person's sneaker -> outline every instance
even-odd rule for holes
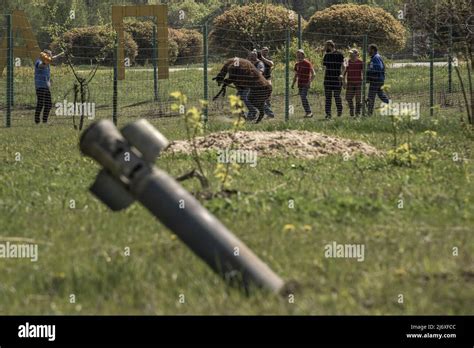
[[[331,119],[331,115],[326,115],[325,118],[325,120],[330,120]]]
[[[271,119],[275,118],[275,115],[273,114],[266,114],[267,119],[268,118],[272,118]]]
[[[313,113],[309,112],[311,113],[306,113],[304,117],[305,118],[312,118],[313,117]]]

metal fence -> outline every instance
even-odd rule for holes
[[[209,102],[203,111],[205,121],[225,116],[227,104],[225,99],[211,100],[218,91],[218,87],[212,79],[222,66],[224,60],[235,56],[246,57],[248,49],[237,50],[228,48],[232,38],[231,33],[210,42],[212,27],[206,25],[186,29],[195,30],[202,34],[202,47],[188,47],[190,52],[198,52],[170,67],[169,79],[158,81],[156,39],[149,45],[149,38],[135,38],[138,44],[139,57],[152,57],[118,62],[116,54],[106,56],[99,62],[82,63],[76,66],[76,73],[86,79],[98,63],[98,69],[88,86],[87,100],[95,104],[95,118],[112,118],[116,121],[123,118],[138,117],[155,118],[180,116],[183,110],[172,110],[171,106],[175,101],[169,96],[172,91],[180,91],[188,96],[188,106],[199,105],[199,99]],[[448,108],[457,108],[462,113],[464,106],[458,80],[455,75],[453,66],[459,64],[450,51],[437,46],[434,40],[416,51],[411,49],[402,54],[384,56],[386,71],[385,90],[393,101],[420,103],[422,110],[428,110],[431,115]],[[271,105],[277,118],[286,120],[304,115],[298,93],[291,89],[296,49],[302,47],[308,50],[307,55],[316,68],[316,78],[309,91],[309,100],[316,116],[324,116],[325,103],[322,61],[324,53],[319,49],[326,40],[333,40],[337,46],[339,41],[348,41],[346,37],[320,32],[305,33],[304,39],[300,26],[295,35],[288,30],[274,34],[278,39],[261,42],[252,42],[253,48],[258,49],[268,46],[275,61],[272,77],[273,91]],[[5,126],[32,124],[36,101],[33,62],[16,58],[14,48],[22,45],[21,37],[13,34],[12,15],[0,15],[0,42],[5,42],[0,48],[0,59],[5,58],[6,66],[0,73],[0,111],[3,116]],[[52,68],[52,82],[53,108],[49,122],[53,124],[68,124],[72,118],[60,110],[66,111],[65,103],[72,102],[77,91],[77,81],[71,69],[64,61]],[[359,50],[362,60],[369,61],[368,46],[372,42],[377,43],[379,38],[367,35],[353,35],[350,39]],[[71,61],[89,58],[94,47],[80,46],[73,47],[75,54]],[[116,70],[120,64],[125,64],[126,76],[125,80],[118,80]],[[367,88],[364,82],[362,90],[363,101],[367,96]],[[340,47],[341,52],[348,58],[348,47]],[[343,91],[344,115],[348,114]],[[41,48],[47,47],[49,43],[39,42]],[[364,64],[364,80],[366,75],[366,64]],[[141,40],[149,46],[140,44]],[[367,112],[363,104],[363,113]],[[408,41],[414,45],[415,40]]]

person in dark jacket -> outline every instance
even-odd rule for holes
[[[336,50],[334,42],[332,40],[328,40],[325,44],[326,53],[323,59],[323,65],[325,68],[324,87],[326,103],[325,107],[326,119],[331,119],[331,114],[332,98],[334,97],[338,116],[342,116],[343,107],[341,98],[342,82],[343,78],[342,73],[344,58],[343,54]]]
[[[383,61],[381,57],[378,53],[378,47],[374,43],[369,46],[369,54],[371,58],[367,72],[367,81],[369,84],[368,101],[367,99],[368,107],[368,114],[370,117],[373,113],[375,102],[376,95],[385,103],[389,103],[389,99],[383,90],[383,86],[385,81],[385,66]]]

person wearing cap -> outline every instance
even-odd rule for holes
[[[350,55],[348,62],[343,74],[344,78],[347,79],[346,86],[346,99],[348,103],[349,108],[351,117],[357,116],[356,117],[360,116],[361,108],[361,87],[363,79],[363,62],[359,58],[359,53],[357,49],[352,49],[349,51]],[[354,105],[353,100],[355,96],[355,113],[354,110]]]
[[[383,90],[383,87],[385,79],[385,66],[383,61],[381,57],[378,53],[378,46],[372,43],[369,47],[369,54],[371,58],[367,71],[367,81],[369,84],[368,98],[367,102],[368,106],[368,114],[370,117],[373,113],[376,95],[385,103],[389,103],[389,99]]]
[[[256,49],[253,49],[249,54],[248,58],[263,75],[265,74],[265,66],[263,62],[258,58],[258,53]]]
[[[315,71],[313,66],[309,60],[305,58],[305,53],[301,48],[296,52],[297,62],[294,68],[295,73],[291,88],[293,89],[296,82],[298,82],[298,87],[299,93],[303,107],[305,111],[305,117],[309,118],[313,116],[307,97],[308,92],[311,84],[315,77]]]
[[[35,65],[35,71],[34,76],[36,93],[37,99],[37,103],[35,113],[35,123],[38,124],[40,123],[40,119],[41,113],[43,110],[43,115],[42,119],[43,123],[47,123],[50,111],[52,107],[52,101],[50,89],[51,85],[50,74],[50,65],[52,61],[64,53],[54,56],[52,56],[52,51],[46,49],[41,52],[40,57],[36,60]]]
[[[325,50],[326,52],[323,58],[323,65],[325,68],[324,85],[325,97],[326,101],[325,105],[326,119],[330,119],[331,117],[332,98],[334,97],[338,116],[342,116],[343,107],[341,98],[342,84],[342,80],[343,78],[341,69],[343,68],[344,58],[343,54],[336,50],[335,44],[331,39],[325,42]]]

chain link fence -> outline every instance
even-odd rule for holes
[[[51,68],[51,84],[52,108],[48,123],[55,124],[71,124],[79,118],[73,104],[84,101],[94,105],[94,115],[87,115],[85,122],[100,118],[112,118],[119,120],[138,117],[155,118],[182,116],[187,107],[200,105],[200,100],[206,100],[209,104],[204,109],[204,119],[211,121],[227,116],[228,101],[223,98],[212,99],[221,89],[212,78],[216,76],[227,59],[235,57],[246,58],[253,49],[260,52],[263,47],[269,48],[269,57],[274,63],[271,74],[272,94],[269,106],[277,119],[299,118],[305,114],[298,91],[291,88],[295,66],[297,49],[302,48],[315,68],[316,74],[308,93],[308,99],[315,117],[325,117],[327,105],[324,77],[327,73],[322,63],[324,58],[323,45],[328,40],[332,40],[347,62],[350,48],[358,49],[361,60],[365,58],[364,75],[365,81],[369,59],[368,45],[379,41],[378,37],[367,35],[332,35],[320,32],[292,33],[288,30],[272,33],[273,40],[246,42],[232,42],[232,33],[218,30],[210,25],[169,29],[169,79],[158,79],[156,34],[157,26],[152,18],[142,17],[134,20],[135,26],[128,30],[130,47],[126,47],[125,62],[117,62],[116,34],[111,25],[106,23],[103,29],[108,40],[100,44],[94,43],[97,38],[97,33],[85,34],[83,28],[69,27],[69,31],[76,29],[82,35],[78,41],[70,40],[69,59],[61,58]],[[384,89],[392,102],[418,104],[422,114],[437,114],[446,109],[455,109],[465,113],[462,90],[455,72],[457,67],[464,74],[465,63],[456,58],[451,48],[461,42],[461,38],[451,38],[448,46],[442,45],[431,38],[412,32],[405,50],[396,54],[380,52],[384,60],[386,77]],[[13,16],[2,14],[0,18],[0,110],[4,126],[33,125],[37,98],[34,79],[34,60],[24,57],[27,44],[21,30],[29,28],[13,25]],[[187,96],[189,104],[178,110],[172,110],[173,99],[169,94],[174,91],[180,91]],[[347,89],[340,89],[343,116],[350,115],[346,98]],[[53,46],[54,54],[59,53],[63,48],[41,40],[38,44],[41,49]],[[368,94],[368,88],[364,82],[361,91],[363,106],[362,113],[366,113],[365,104]],[[126,72],[125,80],[118,80],[116,70],[120,64],[124,64]],[[332,101],[331,113],[335,114],[337,105]],[[229,88],[228,94],[236,94],[237,90]],[[338,44],[350,41],[351,47]],[[81,81],[86,83],[81,89]]]

